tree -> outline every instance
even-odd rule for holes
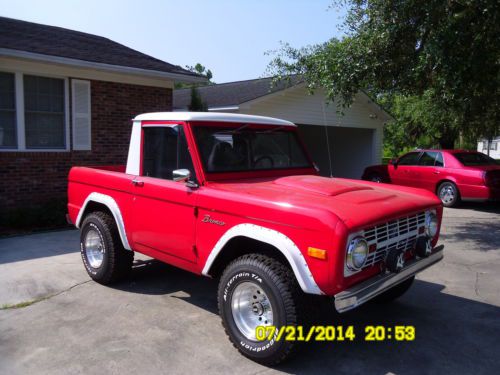
[[[211,83],[211,78],[212,80],[213,75],[210,69],[207,69],[206,67],[199,63],[197,63],[194,67],[192,66],[186,66],[187,69],[198,74],[203,75],[207,78],[209,83]]]
[[[191,86],[191,101],[188,107],[189,112],[190,111],[199,112],[205,112],[209,109],[208,108],[207,104],[203,101],[200,94],[195,86]]]
[[[330,99],[337,99],[340,106],[344,107],[351,104],[354,96],[360,89],[366,89],[368,93],[377,98],[384,96],[390,107],[408,104],[410,109],[401,111],[398,121],[407,128],[422,128],[430,138],[435,138],[443,148],[452,148],[459,135],[469,138],[483,136],[490,137],[499,132],[500,114],[500,10],[498,0],[404,0],[400,1],[384,0],[349,0],[336,2],[347,6],[348,11],[344,27],[347,36],[341,40],[332,39],[324,44],[298,49],[285,44],[270,63],[271,70],[278,79],[291,74],[301,74],[312,91],[319,86],[325,89]]]
[[[213,74],[210,69],[207,69],[206,67],[199,63],[198,62],[195,66],[191,66],[187,65],[186,66],[185,68],[190,71],[201,75],[206,77],[207,79],[207,83],[209,84],[213,84],[215,83],[210,80],[213,78]],[[175,85],[175,89],[179,89],[188,88],[195,86],[199,86],[201,84],[191,83],[176,82]]]
[[[181,83],[179,82],[175,84],[175,89],[191,88],[191,100],[187,110],[194,111],[203,112],[208,110],[207,104],[203,101],[201,96],[197,88],[201,84],[193,83]],[[214,84],[211,80],[213,76],[212,71],[199,63],[194,66],[186,66],[186,69],[204,76],[207,78],[208,84]]]

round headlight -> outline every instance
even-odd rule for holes
[[[364,265],[366,261],[368,253],[368,245],[365,239],[361,237],[356,237],[350,241],[347,251],[347,264],[348,268],[354,271],[360,270]]]
[[[428,237],[433,238],[436,234],[438,230],[438,220],[436,214],[432,212],[428,212],[425,223],[425,233]]]

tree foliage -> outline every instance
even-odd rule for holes
[[[207,69],[206,67],[199,63],[198,63],[194,66],[186,66],[186,70],[187,69],[193,72],[197,73],[206,77],[209,83],[211,83],[211,79],[213,78],[213,75],[210,69]]]
[[[201,96],[195,86],[191,86],[191,100],[189,105],[188,108],[189,111],[198,112],[204,112],[208,110],[208,108],[207,104],[203,101]]]
[[[423,134],[431,141],[436,141],[443,147],[452,147],[459,135],[470,138],[493,135],[499,131],[500,117],[500,6],[498,0],[352,0],[335,2],[348,7],[348,11],[344,27],[346,35],[342,40],[332,39],[323,44],[297,49],[285,43],[269,65],[278,79],[291,74],[302,74],[311,90],[320,87],[324,88],[330,99],[336,99],[340,106],[349,106],[359,89],[364,89],[377,99],[384,98],[386,106],[393,111],[399,125],[404,127],[404,134]]]
[[[179,82],[175,84],[175,89],[191,88],[191,100],[188,106],[189,111],[203,112],[208,110],[207,102],[204,102],[197,88],[201,84],[193,83],[181,83]],[[194,66],[186,66],[186,69],[204,76],[207,78],[208,84],[214,84],[211,80],[213,77],[212,71],[199,63]],[[203,83],[204,86],[207,83]]]

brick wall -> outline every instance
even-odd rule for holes
[[[140,113],[158,111],[170,111],[172,107],[172,93],[171,89],[98,81],[91,81],[92,143],[92,151],[46,152],[0,152],[0,216],[13,209],[35,207],[52,200],[66,200],[67,177],[70,167],[76,165],[98,165],[125,164],[129,145],[131,126],[131,119]],[[70,123],[70,141],[71,139],[71,127]]]

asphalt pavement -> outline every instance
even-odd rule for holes
[[[78,233],[76,229],[0,239],[0,374],[183,374],[261,374],[274,373],[327,374],[388,374],[497,374],[500,367],[500,205],[467,204],[458,209],[446,209],[441,239],[445,247],[445,260],[421,273],[412,288],[397,302],[387,305],[368,304],[354,311],[340,315],[328,310],[323,312],[323,320],[332,325],[355,326],[356,338],[353,342],[305,343],[300,353],[292,360],[275,368],[261,366],[241,356],[228,341],[220,324],[216,303],[216,281],[200,277],[144,257],[137,259],[130,279],[112,287],[106,287],[89,280],[80,259]],[[381,342],[368,342],[364,340],[367,325],[390,327],[398,325],[410,325],[416,328],[416,340],[411,342],[388,340]]]

